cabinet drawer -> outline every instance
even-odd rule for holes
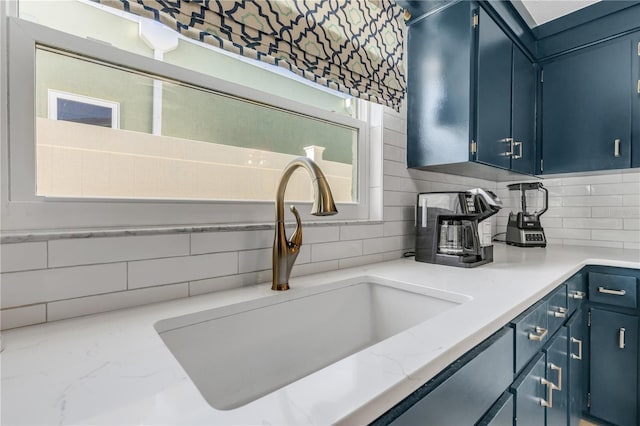
[[[567,291],[567,296],[569,315],[570,315],[575,311],[582,301],[584,299],[586,299],[586,292],[585,275],[581,272],[576,274],[570,278],[566,281]]]
[[[505,392],[479,422],[474,426],[513,426],[514,412],[514,398],[512,393]]]
[[[483,350],[460,368],[455,371],[458,361],[454,362],[443,375],[451,375],[430,391],[431,382],[429,382],[405,400],[418,399],[416,403],[390,423],[395,426],[404,425],[410,426],[419,425],[459,426],[475,424],[509,386],[513,379],[512,367],[513,363],[513,330],[505,328],[491,338],[490,345]],[[405,407],[397,406],[400,411]],[[427,395],[420,395],[423,390]]]
[[[604,303],[617,306],[632,308],[637,308],[637,281],[636,277],[600,273],[594,272],[589,272],[588,278],[589,282],[589,298],[591,302]]]
[[[549,314],[548,323],[548,336],[550,337],[561,327],[565,320],[569,316],[567,304],[567,285],[562,284],[547,297],[548,305],[548,316]]]
[[[511,324],[515,331],[515,374],[517,374],[542,347],[550,337],[548,327],[548,304],[545,299],[530,308],[512,322]]]

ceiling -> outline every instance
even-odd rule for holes
[[[521,3],[530,16],[523,16],[526,14],[521,8],[517,8],[529,26],[534,27],[545,23],[557,18],[568,14],[598,2],[598,0],[520,0],[519,3]]]

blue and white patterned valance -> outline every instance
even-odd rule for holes
[[[406,82],[403,64],[403,50],[404,30],[403,10],[391,0],[247,0],[241,1],[221,0],[93,0],[100,3],[159,21],[188,37],[255,59],[284,67],[316,83],[368,100],[398,109],[405,93]]]

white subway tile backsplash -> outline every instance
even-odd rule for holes
[[[623,229],[628,230],[640,230],[640,219],[632,219],[626,218],[624,219],[623,220]]]
[[[566,186],[575,185],[588,184],[593,185],[597,184],[618,183],[622,183],[622,174],[618,172],[618,173],[594,175],[590,175],[567,177],[562,177],[562,185]],[[547,180],[544,180],[546,186]]]
[[[384,160],[383,164],[384,176],[392,176],[401,177],[409,179],[412,179],[412,171],[407,169],[405,164],[393,161]]]
[[[50,301],[118,291],[126,289],[126,263],[114,263],[113,264],[82,266],[7,273],[2,273],[1,302],[1,308],[20,306]]]
[[[229,289],[258,284],[271,282],[272,278],[272,274],[271,269],[267,270],[238,274],[189,282],[189,295],[192,296],[219,291]]]
[[[585,229],[554,228],[544,227],[545,233],[549,238],[564,239],[582,239],[589,240],[591,237],[591,230]]]
[[[220,232],[213,232],[193,233],[191,236],[191,254],[200,254],[222,252],[228,252],[240,250],[264,248],[269,247],[273,244],[274,230],[260,230],[258,231],[242,231]]]
[[[592,230],[592,239],[595,240],[609,241],[632,242],[640,242],[640,230]]]
[[[418,192],[417,187],[417,182],[411,179],[392,176],[384,176],[384,191],[400,191],[416,193]]]
[[[553,207],[546,212],[543,217],[545,219],[551,217],[571,217],[575,218],[584,217],[591,217],[592,209],[591,207]]]
[[[327,242],[338,241],[341,235],[341,227],[337,225],[335,226],[311,227],[305,227],[303,223],[303,246],[311,244]],[[287,228],[287,235],[291,235],[293,232],[293,228]],[[273,243],[273,232],[272,230],[271,241],[270,248]]]
[[[344,241],[329,243],[314,244],[312,248],[311,259],[312,262],[318,262],[358,256],[363,254],[363,240],[355,240],[353,241]]]
[[[189,255],[189,235],[171,234],[167,235],[140,236],[64,239],[49,241],[49,267],[56,267],[91,264],[108,263],[131,260],[137,260]]]
[[[594,229],[623,229],[623,219],[619,218],[564,218],[561,226],[565,228]],[[552,226],[550,225],[545,225],[546,226]]]
[[[415,232],[415,226],[413,221],[386,221],[384,224],[384,236],[410,235],[414,236]]]
[[[383,150],[383,154],[386,161],[392,161],[400,163],[405,166],[406,162],[406,149],[393,145],[388,144],[384,144]]]
[[[384,206],[413,206],[416,202],[416,193],[408,192],[388,191],[384,191]],[[419,191],[423,192],[420,188]]]
[[[37,324],[47,322],[46,313],[46,304],[34,305],[0,310],[0,329],[3,330]]]
[[[614,184],[603,184],[591,185],[592,190],[591,193],[593,195],[601,195],[624,194],[638,194],[640,191],[640,183],[616,183]]]
[[[271,270],[272,266],[272,262],[273,252],[272,248],[265,249],[241,251],[238,254],[239,258],[238,263],[239,267],[238,272],[243,273],[266,270]],[[295,262],[296,265],[310,263],[311,245],[304,245],[300,246],[300,250]]]
[[[640,250],[640,243],[634,242],[624,242],[624,249],[627,249]]]
[[[0,272],[8,272],[29,270],[38,269],[42,269],[47,267],[47,242],[27,242],[25,243],[3,244],[0,248]]]
[[[626,206],[636,206],[640,207],[640,194],[636,193],[634,194],[627,194],[623,195],[623,205]]]
[[[128,288],[131,289],[184,282],[238,273],[238,253],[233,251],[228,253],[221,253],[149,260],[129,262],[128,267]]]
[[[623,181],[624,183],[631,182],[640,183],[640,173],[637,168],[635,170],[623,172],[622,175]]]
[[[622,207],[591,207],[591,217],[611,217],[634,218],[640,218],[640,207],[635,207],[626,206]]]
[[[364,241],[363,254],[366,255],[406,249],[414,246],[414,241],[413,236],[408,236],[402,235],[400,236],[395,236],[373,239]]]
[[[355,267],[384,261],[384,256],[381,252],[377,254],[367,255],[357,257],[341,259],[338,260],[340,269]]]
[[[169,300],[187,297],[189,296],[188,283],[181,283],[177,284],[138,289],[71,299],[47,303],[47,320],[51,321],[110,311]]]
[[[559,186],[552,186],[547,188],[550,196],[586,196],[592,194],[591,185],[583,184],[585,185]],[[542,184],[547,187],[547,183],[546,181]]]
[[[384,226],[381,224],[377,224],[373,225],[344,225],[340,227],[340,240],[352,240],[374,238],[383,236]]]
[[[331,260],[329,261],[324,261],[320,262],[308,263],[300,265],[295,265],[292,270],[290,276],[293,277],[301,276],[324,272],[335,270],[339,268],[339,260]]]
[[[612,248],[623,248],[623,242],[615,241],[608,241],[586,240],[579,240],[565,239],[562,240],[564,245],[585,246],[592,246]]]
[[[410,221],[414,222],[415,218],[415,206],[407,207],[399,207],[393,206],[387,207],[385,206],[383,210],[384,218],[385,222],[388,221]]]
[[[404,121],[399,115],[395,114],[390,114],[385,111],[384,116],[384,126],[385,130],[395,131],[404,136],[405,132],[405,128]]]
[[[622,195],[602,195],[600,196],[587,196],[565,197],[562,198],[562,206],[568,206],[566,207],[577,206],[617,206],[622,205]]]

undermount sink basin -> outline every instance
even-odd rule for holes
[[[155,327],[164,342],[211,406],[220,410],[235,409],[359,351],[401,332],[471,299],[464,295],[371,277],[359,277],[353,279],[307,288],[295,289],[269,297],[159,321]]]

